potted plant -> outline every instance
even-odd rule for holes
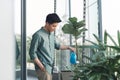
[[[76,80],[79,78],[81,79],[79,80],[116,80],[120,79],[120,54],[119,56],[120,50],[120,33],[118,30],[118,45],[115,41],[105,30],[104,35],[104,39],[102,42],[94,33],[94,37],[95,37],[97,41],[96,43],[92,41],[88,40],[86,40],[92,44],[93,45],[81,46],[85,48],[90,48],[91,50],[92,56],[85,56],[85,55],[83,56],[91,62],[87,63],[86,63],[82,65],[81,64],[77,65],[76,69],[73,71],[77,74],[75,74],[73,79]],[[108,37],[111,41],[112,43],[113,41],[113,45],[111,45],[106,41],[108,41]]]
[[[65,34],[69,34],[72,35],[74,38],[75,39],[75,48],[76,48],[77,61],[78,60],[78,55],[79,53],[78,53],[78,44],[77,44],[77,41],[80,37],[83,37],[82,33],[83,34],[83,32],[87,31],[87,29],[84,27],[85,26],[85,23],[84,20],[78,21],[76,17],[72,17],[68,19],[68,22],[66,24],[63,25],[62,30]],[[70,77],[72,74],[70,71],[67,71],[67,72],[62,72],[63,75],[62,75],[62,78],[63,76],[67,75],[67,77],[65,77],[65,80],[69,80],[70,79]],[[80,63],[82,61],[82,57],[80,57]],[[68,77],[68,78],[67,78]],[[64,79],[63,80],[64,80]]]
[[[84,36],[82,35],[83,33],[84,32],[88,30],[84,27],[85,25],[85,24],[84,20],[78,21],[76,17],[72,17],[68,19],[68,23],[64,24],[62,28],[62,30],[65,34],[69,34],[73,36],[75,40],[75,43],[76,53],[78,57],[78,48],[77,39],[79,39],[79,38]]]

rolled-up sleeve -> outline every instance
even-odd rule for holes
[[[32,36],[32,38],[30,47],[29,54],[31,59],[34,60],[37,56],[37,49],[39,45],[40,38],[39,35],[35,34]]]

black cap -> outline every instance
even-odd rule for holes
[[[61,20],[57,14],[55,13],[50,13],[52,14],[48,14],[46,18],[46,22],[50,23],[51,24],[57,22],[57,23],[61,22]]]

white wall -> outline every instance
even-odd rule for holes
[[[115,39],[117,39],[117,31],[119,30],[120,32],[120,3],[119,5],[120,1],[120,0],[102,0],[102,17],[103,31],[107,30],[108,33]]]
[[[14,45],[14,41],[15,43],[14,38],[14,0],[0,0],[0,79],[3,80],[15,80],[15,58],[14,47],[15,49]]]

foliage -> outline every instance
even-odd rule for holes
[[[16,55],[15,53],[16,57],[16,68],[20,68],[20,67],[21,59],[20,61],[21,57],[20,55],[21,49],[20,45],[21,47],[21,40],[20,35],[16,34],[15,36],[16,44]]]
[[[87,63],[86,63],[82,65],[80,64],[76,65],[76,68],[74,70],[75,75],[74,76],[74,80],[78,80],[76,79],[80,78],[80,80],[116,80],[120,78],[120,54],[119,56],[120,50],[120,33],[118,30],[118,45],[115,41],[105,30],[104,35],[104,40],[102,41],[94,34],[95,39],[96,37],[97,43],[93,42],[94,41],[87,40],[85,40],[89,42],[93,45],[83,46],[81,46],[85,48],[85,47],[89,48],[88,47],[92,50],[91,51],[92,56],[85,56],[85,55],[83,56],[91,62]],[[112,45],[108,44],[108,38],[112,41],[114,45]],[[109,49],[114,49],[112,50],[107,50]],[[114,55],[111,55],[112,54]]]
[[[78,57],[77,41],[77,39],[81,37],[83,32],[85,32],[87,29],[83,26],[85,26],[85,24],[84,20],[79,21],[78,22],[76,17],[72,17],[68,19],[68,23],[64,24],[63,28],[62,26],[62,31],[66,34],[72,34],[70,35],[74,36],[75,40],[76,47],[75,45],[76,49],[76,53]]]
[[[77,22],[77,18],[76,17],[72,17],[71,19],[70,17],[68,23],[63,26],[62,28],[63,32],[67,34],[72,34],[76,39],[80,36],[78,35],[82,35],[80,34],[88,29],[84,28],[85,25],[84,20]]]
[[[27,39],[26,42],[26,58],[27,62],[31,62],[30,58],[28,52],[29,54],[29,50],[31,39],[31,38],[32,37],[28,36],[25,38]],[[21,35],[16,34],[16,42],[18,43],[16,43],[18,46],[19,51],[21,52]],[[19,67],[21,63],[21,54],[20,52],[18,56],[16,52],[17,57],[16,62],[16,67]]]

